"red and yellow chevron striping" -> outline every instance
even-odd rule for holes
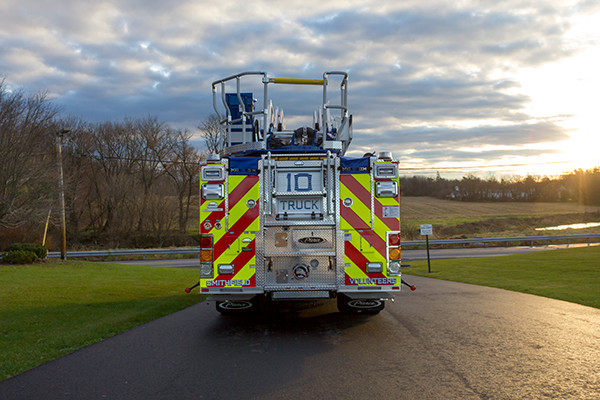
[[[211,233],[214,237],[214,279],[201,279],[201,287],[252,287],[256,285],[255,275],[256,256],[255,241],[256,233],[259,229],[259,183],[258,176],[228,175],[227,180],[225,198],[220,201],[215,211],[210,211],[206,206],[209,201],[201,201],[201,234]],[[219,265],[233,265],[233,274],[219,274]]]
[[[345,251],[345,284],[350,286],[363,285],[396,285],[399,281],[398,277],[387,277],[387,271],[388,253],[386,240],[388,231],[399,231],[400,227],[399,214],[399,197],[376,197],[373,193],[372,178],[371,174],[344,174],[340,176],[340,228],[346,232]],[[367,272],[367,266],[370,262],[373,265],[381,264],[381,272]]]

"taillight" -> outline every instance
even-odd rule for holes
[[[200,239],[200,247],[201,249],[212,248],[212,236],[201,236]]]
[[[201,249],[200,252],[200,261],[203,262],[211,262],[212,260],[212,249]]]
[[[397,246],[400,245],[400,234],[389,234],[388,239],[388,241],[389,245],[393,246]]]
[[[200,237],[200,256],[201,278],[213,278],[213,236],[209,234],[202,234]]]
[[[387,245],[388,257],[387,272],[389,276],[400,276],[400,272],[401,244],[400,232],[397,231],[393,232],[387,232]]]

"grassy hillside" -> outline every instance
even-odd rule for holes
[[[583,233],[600,233],[600,228],[590,228],[583,230],[549,231],[536,231],[535,228],[567,224],[587,222],[600,222],[600,208],[596,206],[584,206],[572,203],[501,202],[464,202],[438,199],[429,197],[401,197],[401,215],[403,235],[404,239],[419,239],[419,225],[425,223],[434,224],[434,238],[537,235]]]

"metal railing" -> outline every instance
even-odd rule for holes
[[[103,257],[107,257],[109,258],[114,257],[115,261],[119,257],[141,256],[145,259],[145,256],[163,255],[167,255],[172,258],[175,254],[188,254],[199,255],[199,248],[169,248],[167,249],[137,249],[107,250],[73,251],[67,251],[67,258],[80,258]],[[49,252],[47,256],[53,258],[60,257],[60,252]]]
[[[535,242],[546,242],[547,246],[552,241],[566,241],[568,246],[573,240],[587,240],[587,244],[590,245],[590,239],[600,239],[600,234],[571,234],[569,235],[555,235],[533,236],[504,237],[484,238],[449,239],[428,240],[430,245],[453,245],[462,244],[463,246],[467,244],[480,244],[485,246],[489,243],[500,242],[500,243],[504,242],[506,248],[511,243],[517,242],[522,243],[529,243],[532,248]],[[415,241],[402,241],[402,246],[424,246],[426,242],[425,240],[419,240]]]
[[[600,239],[600,234],[572,234],[570,235],[521,236],[515,237],[477,238],[455,239],[441,239],[428,241],[430,245],[463,245],[472,244],[485,246],[489,243],[505,243],[506,247],[511,243],[529,243],[532,248],[535,242],[546,242],[547,246],[552,241],[566,241],[568,246],[573,241],[587,240],[588,247],[591,239]],[[67,258],[80,258],[103,257],[113,258],[116,260],[120,257],[143,256],[167,255],[171,258],[176,254],[185,254],[199,256],[199,248],[192,248],[145,249],[119,250],[81,251],[71,251],[67,252]],[[402,246],[425,246],[425,240],[414,240],[412,241],[402,241]],[[60,257],[60,252],[49,252],[48,257],[55,258]]]

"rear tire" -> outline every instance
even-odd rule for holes
[[[338,293],[337,296],[337,307],[340,313],[346,314],[350,314],[352,312],[351,311],[348,307],[347,302],[349,299],[345,295]]]

